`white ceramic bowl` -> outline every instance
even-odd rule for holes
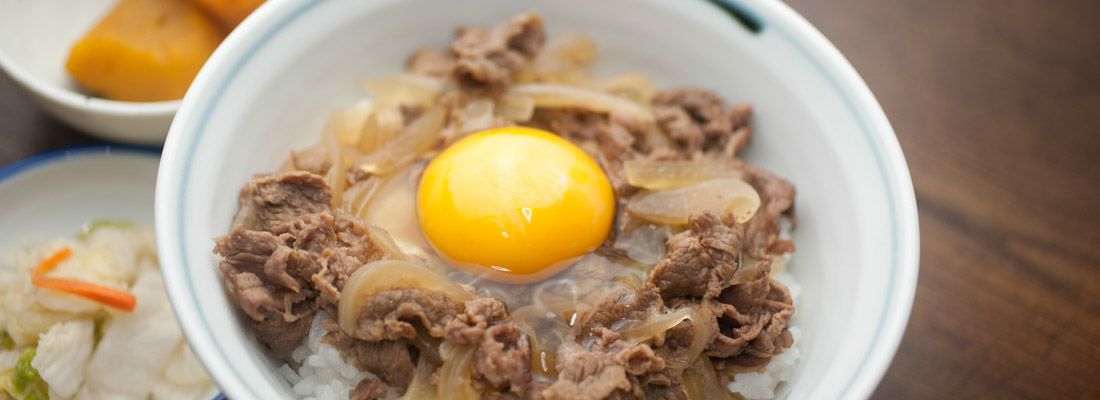
[[[865,398],[871,393],[891,361],[908,319],[916,283],[919,245],[915,202],[908,170],[893,132],[879,105],[853,68],[817,30],[781,2],[769,0],[724,0],[721,5],[703,0],[537,0],[521,2],[505,0],[448,1],[438,0],[290,0],[270,2],[234,32],[212,57],[186,97],[166,143],[157,188],[157,226],[160,251],[174,305],[193,347],[227,394],[234,399],[290,398],[290,390],[275,371],[276,364],[245,331],[224,293],[216,271],[211,238],[225,233],[236,210],[237,191],[253,174],[276,169],[289,150],[316,141],[326,113],[361,96],[358,82],[366,77],[398,71],[407,53],[422,45],[445,46],[457,24],[494,24],[527,9],[541,10],[551,35],[578,30],[594,37],[601,44],[600,71],[642,70],[663,86],[687,84],[713,88],[728,99],[754,104],[756,132],[747,153],[750,160],[791,180],[798,186],[798,225],[793,233],[798,250],[790,268],[804,288],[796,318],[803,332],[802,360],[786,394],[797,399]]]
[[[51,115],[80,130],[104,139],[147,145],[161,145],[181,101],[141,102],[115,101],[89,96],[81,92],[70,79],[64,66],[72,45],[106,13],[117,0],[0,0],[0,69],[36,104]]]

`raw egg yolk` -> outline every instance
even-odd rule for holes
[[[606,238],[614,218],[615,202],[610,182],[595,161],[579,148],[566,140],[543,130],[518,127],[509,127],[475,133],[458,141],[438,155],[425,169],[418,188],[417,211],[422,231],[437,251],[458,268],[495,280],[510,283],[534,282],[559,272],[577,258],[599,247]]]

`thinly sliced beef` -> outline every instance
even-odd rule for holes
[[[743,357],[767,359],[778,354],[791,345],[793,340],[787,328],[789,320],[793,316],[794,310],[789,292],[783,285],[767,277],[763,277],[755,281],[745,284],[759,286],[751,290],[764,292],[762,296],[750,298],[744,295],[738,286],[731,287],[718,298],[720,312],[717,313],[720,334],[707,350],[707,354],[718,358]]]
[[[730,215],[723,218],[710,214],[702,214],[689,217],[689,229],[675,235],[668,240],[665,258],[659,261],[649,275],[648,282],[658,288],[662,297],[666,299],[683,296],[694,297],[715,297],[728,286],[738,267],[738,260],[743,244],[743,227],[735,223]]]
[[[506,307],[501,301],[493,298],[479,297],[465,303],[463,312],[459,313],[444,326],[445,338],[457,344],[472,345],[479,343],[489,327],[508,318]]]
[[[529,63],[541,49],[545,41],[545,34],[541,17],[536,13],[526,13],[514,17],[507,23],[491,30],[479,27],[469,27],[459,28],[457,37],[450,46],[450,50],[456,61],[453,70],[453,78],[465,89],[475,91],[500,91],[512,82],[514,72]]]
[[[347,276],[364,263],[387,256],[373,240],[366,226],[339,211],[333,212],[330,204],[331,192],[323,178],[302,171],[255,178],[242,190],[236,226],[225,236],[216,238],[214,252],[222,256],[219,269],[226,283],[226,289],[239,307],[249,318],[258,339],[278,354],[284,354],[294,349],[308,331],[309,322],[317,309],[338,303],[338,292]]]
[[[579,317],[576,325],[583,341],[584,336],[590,335],[599,328],[612,329],[633,322],[642,321],[653,315],[661,314],[664,310],[664,306],[661,300],[659,292],[654,288],[646,287],[636,291],[623,287],[610,291],[602,301],[596,304],[592,311]]]
[[[408,387],[414,375],[416,360],[413,355],[411,345],[401,341],[384,340],[375,342],[359,340],[343,333],[333,320],[324,320],[324,326],[327,332],[323,341],[337,348],[343,356],[347,360],[360,370],[372,373],[388,384],[403,390]]]
[[[648,392],[666,392],[675,393],[680,384],[678,378],[663,374],[666,370],[666,362],[654,352],[650,345],[642,343],[633,343],[623,340],[615,332],[602,328],[596,328],[594,340],[584,346],[573,343],[564,344],[557,352],[557,368],[559,373],[556,381],[541,391],[540,395],[542,399],[599,399],[644,398]]]
[[[261,177],[254,179],[241,190],[238,201],[239,209],[233,224],[251,230],[268,231],[277,225],[292,221],[301,215],[331,210],[332,192],[321,176],[308,172],[292,172],[281,174]]]
[[[361,380],[350,392],[348,396],[348,400],[378,400],[387,399],[389,392],[388,387],[385,383],[374,377],[368,377]]]
[[[762,258],[769,254],[782,254],[794,251],[794,244],[787,240],[778,239],[781,231],[781,216],[788,216],[794,219],[794,200],[796,192],[794,185],[788,181],[762,169],[745,163],[737,162],[736,167],[741,171],[746,182],[753,186],[760,196],[762,203],[760,208],[755,216],[747,222],[746,235],[748,243],[747,250],[753,257]]]
[[[531,351],[528,337],[517,328],[515,324],[509,322],[495,325],[486,329],[476,351],[476,375],[495,389],[502,391],[508,391],[516,395],[524,395],[532,379],[531,370]]]
[[[751,128],[747,125],[752,109],[742,104],[727,109],[722,98],[709,90],[690,88],[677,88],[659,92],[651,101],[652,108],[658,124],[680,149],[692,157],[696,157],[704,152],[713,152],[731,157],[746,145],[751,133]]]
[[[423,48],[413,53],[406,61],[405,66],[406,71],[411,73],[443,78],[449,77],[453,70],[455,65],[455,60],[453,56],[443,51],[433,48]]]
[[[463,304],[448,298],[445,294],[435,291],[419,289],[394,289],[380,292],[370,297],[363,306],[358,318],[357,326],[352,334],[355,338],[370,342],[385,340],[414,340],[417,336],[417,328],[422,329],[434,337],[443,337],[447,325],[462,310]]]

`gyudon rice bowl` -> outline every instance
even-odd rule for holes
[[[215,239],[225,289],[255,337],[286,364],[279,369],[298,395],[319,398],[523,398],[546,399],[664,398],[770,398],[798,360],[797,329],[790,326],[797,286],[782,269],[795,247],[784,233],[792,220],[795,189],[789,182],[739,158],[752,138],[750,106],[730,103],[704,88],[654,88],[643,72],[595,77],[589,68],[597,56],[597,44],[580,33],[547,38],[539,14],[526,12],[497,27],[461,27],[448,49],[420,48],[407,57],[404,74],[372,78],[364,84],[370,97],[332,113],[317,146],[289,151],[282,169],[254,178],[240,190],[238,211],[227,234]]]

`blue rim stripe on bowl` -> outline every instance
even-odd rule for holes
[[[894,300],[901,260],[899,252],[901,236],[897,218],[897,200],[892,189],[899,188],[889,179],[890,173],[896,172],[880,153],[880,147],[885,146],[872,132],[869,126],[870,116],[860,112],[850,93],[846,92],[822,64],[794,36],[775,25],[770,25],[779,36],[799,50],[808,62],[815,66],[820,74],[843,100],[846,106],[857,121],[879,167],[880,176],[886,189],[891,219],[891,239],[890,285],[887,291],[885,305],[871,342],[856,369],[842,391],[841,397],[847,396],[868,364],[892,314],[890,305]],[[325,0],[315,0],[303,4],[286,15],[261,35],[259,40],[252,44],[236,62],[217,88],[212,98],[202,110],[184,154],[183,167],[178,191],[179,211],[177,217],[179,245],[182,250],[188,248],[184,234],[186,201],[184,194],[187,190],[190,166],[210,115],[216,107],[233,79],[258,51],[280,30]],[[732,9],[749,17],[763,29],[764,21],[747,7],[736,0],[716,0],[719,4],[709,0],[702,0],[712,6],[720,8],[726,14]],[[229,359],[224,348],[217,341],[211,340],[217,349],[222,360],[239,382],[243,377]],[[196,289],[191,281],[186,281],[196,312],[202,317]],[[191,269],[185,251],[180,251],[180,265],[185,270]],[[214,332],[205,318],[199,318],[209,338],[215,337]],[[250,385],[241,385],[255,398]],[[745,24],[741,20],[735,19],[738,24]]]
[[[19,160],[0,169],[0,183],[5,181],[25,171],[43,164],[51,163],[58,159],[66,159],[83,156],[90,154],[110,154],[116,152],[120,153],[148,155],[158,159],[161,153],[161,148],[108,143],[94,143],[90,144],[79,145],[44,151]]]

